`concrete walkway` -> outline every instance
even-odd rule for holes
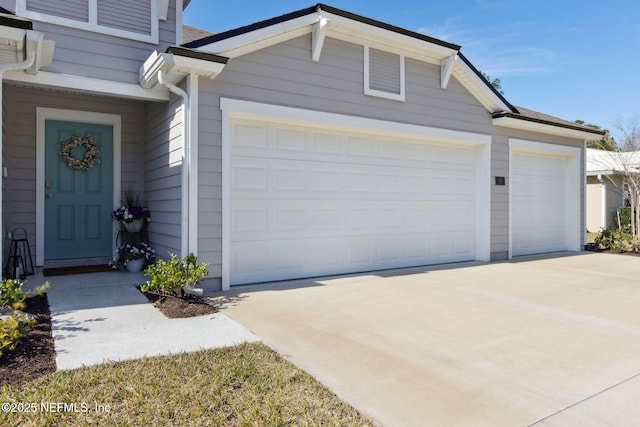
[[[224,294],[229,302],[222,311],[252,330],[274,349],[311,374],[369,417],[387,426],[624,426],[638,425],[640,415],[640,258],[605,254],[580,254],[572,256],[522,259],[502,263],[458,265],[378,273],[248,288]]]
[[[146,282],[142,273],[106,272],[79,275],[57,276],[45,278],[54,285],[48,296],[52,320],[52,331],[55,343],[57,368],[61,370],[73,369],[106,362],[141,358],[145,356],[165,355],[234,345],[244,342],[258,341],[257,337],[222,313],[183,319],[168,319],[148,302],[148,300],[134,286]],[[30,278],[28,284],[34,286],[42,283],[42,278]]]

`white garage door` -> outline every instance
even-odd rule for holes
[[[567,217],[567,158],[563,156],[546,155],[534,153],[513,153],[512,160],[511,198],[512,208],[512,254],[515,256],[568,250]],[[579,217],[574,219],[579,222]]]
[[[230,170],[230,281],[232,285],[334,274],[476,259],[475,188],[477,156],[472,147],[438,145],[422,140],[380,138],[371,134],[278,124],[253,120],[233,119],[231,125]]]

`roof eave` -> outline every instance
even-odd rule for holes
[[[571,138],[580,139],[586,141],[592,140],[596,138],[602,137],[604,133],[602,131],[582,129],[577,127],[555,123],[510,113],[498,113],[493,115],[493,122],[494,126],[504,127],[521,130],[530,131]]]
[[[170,46],[165,53],[153,52],[140,68],[139,73],[139,82],[142,87],[147,89],[154,88],[158,83],[158,72],[162,70],[167,82],[174,84],[179,84],[188,74],[195,74],[213,79],[222,72],[227,62],[228,58],[196,51],[182,47]]]

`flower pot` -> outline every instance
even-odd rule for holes
[[[131,222],[125,222],[123,223],[127,232],[139,232],[142,230],[144,223],[144,219],[135,219]]]
[[[141,259],[130,260],[126,263],[126,267],[127,271],[132,272],[141,272],[144,267],[145,261],[143,258],[139,258]]]

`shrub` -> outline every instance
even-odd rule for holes
[[[0,358],[7,350],[13,350],[22,334],[26,325],[34,324],[37,322],[21,311],[25,308],[25,302],[27,295],[22,288],[23,282],[13,279],[5,279],[0,282],[0,316],[0,351]],[[52,287],[47,281],[44,285],[37,286],[34,290],[36,294],[41,295]]]
[[[27,294],[22,290],[23,282],[16,279],[4,279],[0,284],[0,307],[5,307],[10,309],[19,310],[24,309],[24,302],[27,296]]]
[[[185,290],[192,289],[200,280],[208,275],[207,264],[203,263],[198,264],[196,255],[190,254],[179,261],[174,253],[170,253],[170,260],[161,260],[145,269],[145,275],[152,279],[141,286],[141,291],[160,294],[173,295],[180,297],[184,296]]]
[[[13,350],[16,346],[17,342],[22,336],[25,326],[34,324],[37,322],[20,311],[14,311],[12,314],[3,316],[0,320],[0,357],[7,351]]]
[[[632,236],[630,232],[623,229],[608,229],[600,232],[594,240],[594,242],[600,250],[612,250],[618,252],[624,252],[633,251],[634,249],[632,242]]]
[[[629,206],[619,207],[618,211],[620,222],[619,226],[624,230],[629,231],[631,230],[631,222],[632,214],[631,207]]]

